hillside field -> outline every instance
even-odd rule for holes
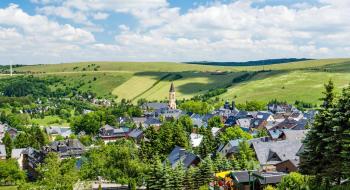
[[[89,90],[94,92],[101,97],[110,96],[108,97],[117,96],[117,101],[123,98],[135,101],[141,98],[152,100],[163,100],[167,99],[170,82],[173,81],[175,85],[178,99],[188,99],[196,95],[202,94],[211,89],[222,88],[227,88],[227,92],[218,97],[229,100],[235,99],[238,103],[248,100],[268,101],[272,99],[286,100],[290,102],[297,100],[301,100],[312,103],[318,103],[322,93],[324,83],[331,79],[334,81],[338,91],[350,83],[350,59],[323,59],[321,60],[312,60],[260,66],[219,66],[199,65],[180,63],[158,62],[153,63],[149,62],[90,62],[54,64],[26,66],[15,68],[15,71],[21,74],[31,74],[41,77],[50,77],[55,76],[64,80],[67,85],[81,84],[79,88],[83,91]],[[248,73],[250,77],[238,82],[232,80]],[[59,86],[63,84],[57,84],[55,88]],[[266,72],[255,72],[264,70]]]

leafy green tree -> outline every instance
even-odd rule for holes
[[[193,127],[193,123],[191,119],[188,115],[183,115],[185,116],[181,116],[177,121],[179,123],[181,123],[185,130],[188,134],[192,133],[192,130],[194,126]]]
[[[33,125],[32,127],[24,129],[24,130],[17,135],[14,141],[14,144],[16,148],[21,148],[32,147],[36,149],[40,149],[45,145],[48,143],[48,138],[46,134],[47,133],[44,133],[42,129],[38,128],[40,127],[36,125]]]
[[[75,133],[78,133],[82,131],[86,132],[86,134],[97,134],[99,130],[102,125],[102,120],[100,115],[96,113],[92,112],[81,116],[74,117],[71,123],[71,126]]]
[[[241,143],[240,141],[238,148],[239,150],[237,155],[237,159],[239,163],[241,169],[256,169],[257,167],[256,158],[255,160],[255,155],[254,151],[250,148],[248,142],[246,141],[242,141]]]
[[[264,137],[268,136],[268,131],[264,128],[263,129],[259,129],[258,128],[257,133],[256,137],[258,138],[260,137]]]
[[[200,101],[196,101],[190,100],[191,101],[187,101],[181,104],[180,103],[180,108],[188,112],[200,114],[204,114],[208,113],[213,109],[208,103]],[[200,127],[199,125],[198,127]]]
[[[6,151],[6,157],[9,158],[11,157],[11,153],[14,145],[13,146],[13,142],[9,133],[7,132],[6,132],[2,140],[3,144],[5,145]]]
[[[238,126],[233,126],[235,127],[230,127],[225,130],[224,132],[220,133],[219,137],[218,137],[220,142],[222,143],[226,143],[230,141],[230,140],[241,139],[245,139],[247,140],[252,139],[252,135],[244,131]]]
[[[215,159],[214,165],[215,163],[215,168],[216,172],[220,172],[225,171],[232,169],[231,163],[230,162],[227,158],[220,155]]]
[[[208,120],[208,127],[212,128],[215,127],[222,128],[224,125],[222,121],[220,116],[215,116],[211,118]]]
[[[78,181],[79,177],[78,172],[75,166],[75,160],[73,159],[66,159],[61,161],[57,154],[55,153],[49,153],[45,159],[43,164],[40,165],[37,169],[37,170],[39,174],[39,178],[37,182],[37,184],[45,189],[55,189],[60,190],[73,189],[73,185]]]
[[[14,185],[19,184],[25,181],[26,177],[25,172],[20,169],[16,160],[12,159],[7,159],[9,160],[0,160],[0,185]]]
[[[296,189],[301,190],[307,190],[309,189],[307,177],[295,172],[293,172],[283,177],[280,183],[277,185],[277,189],[280,190],[292,190]]]
[[[136,146],[133,142],[126,140],[121,140],[114,143],[110,143],[106,145],[101,145],[101,147],[96,149],[92,149],[86,153],[84,162],[82,165],[80,173],[83,179],[94,180],[101,176],[105,179],[112,180],[124,184],[130,184],[134,180],[136,180],[137,184],[141,184],[147,170],[148,170],[148,166],[138,158],[138,150]]]

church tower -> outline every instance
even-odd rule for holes
[[[175,90],[173,82],[172,82],[170,87],[169,94],[169,103],[168,105],[170,109],[176,109],[176,101]]]

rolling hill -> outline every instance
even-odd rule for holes
[[[91,90],[101,97],[117,95],[119,100],[123,98],[135,101],[141,98],[145,98],[149,100],[162,100],[166,99],[170,81],[174,81],[176,87],[178,99],[187,99],[197,95],[203,94],[211,89],[223,88],[227,88],[227,92],[218,97],[229,100],[234,99],[240,102],[251,100],[268,101],[272,99],[286,100],[291,102],[297,100],[301,100],[312,103],[317,103],[323,89],[323,84],[330,79],[334,80],[338,90],[346,86],[350,81],[350,59],[324,59],[320,60],[308,60],[286,63],[271,64],[267,65],[243,66],[224,66],[160,62],[89,62],[54,64],[25,66],[14,68],[17,73],[25,74],[29,73],[41,77],[49,77],[53,76],[61,78],[68,83],[72,84],[81,82],[80,90]]]

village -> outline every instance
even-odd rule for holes
[[[244,140],[253,152],[256,165],[249,169],[245,168],[241,169],[237,168],[223,167],[220,172],[213,173],[209,183],[207,184],[209,188],[232,189],[263,189],[270,185],[275,187],[286,174],[299,171],[300,156],[304,150],[303,141],[312,125],[317,112],[316,110],[301,111],[289,104],[269,104],[265,110],[252,111],[238,110],[234,101],[230,102],[226,101],[220,108],[206,114],[189,113],[177,107],[175,84],[171,82],[169,93],[169,101],[165,103],[153,102],[146,102],[141,105],[142,115],[138,117],[115,117],[118,127],[106,124],[99,129],[98,134],[93,138],[101,140],[104,144],[113,143],[122,139],[129,139],[141,148],[141,142],[150,140],[145,136],[145,131],[151,128],[156,131],[160,129],[165,122],[177,120],[183,116],[190,118],[193,127],[187,138],[190,144],[187,148],[175,145],[162,163],[168,162],[173,169],[179,164],[185,168],[196,167],[205,159],[196,151],[204,142],[203,134],[199,133],[199,128],[209,128],[214,139],[233,129],[247,134],[252,138],[238,137],[229,137],[220,143],[216,144],[215,150],[205,156],[214,157],[221,157],[229,160],[235,157],[240,150],[240,145]],[[85,131],[75,134],[69,126],[65,127],[52,125],[43,127],[44,132],[48,135],[50,143],[38,149],[32,147],[14,148],[8,153],[4,144],[0,144],[0,159],[12,158],[16,160],[21,169],[27,172],[28,177],[33,179],[37,176],[36,167],[43,163],[46,156],[53,152],[58,154],[60,159],[75,158],[82,161],[86,152],[91,149],[98,148],[94,145],[88,146],[83,145],[78,138],[69,138],[73,135],[80,136],[85,135]],[[13,140],[22,132],[4,123],[0,126],[0,139],[4,138],[6,132]],[[210,124],[214,117],[217,122],[215,127]],[[114,187],[110,183],[105,186]],[[114,184],[117,190],[118,184]],[[147,184],[143,184],[145,189]]]

